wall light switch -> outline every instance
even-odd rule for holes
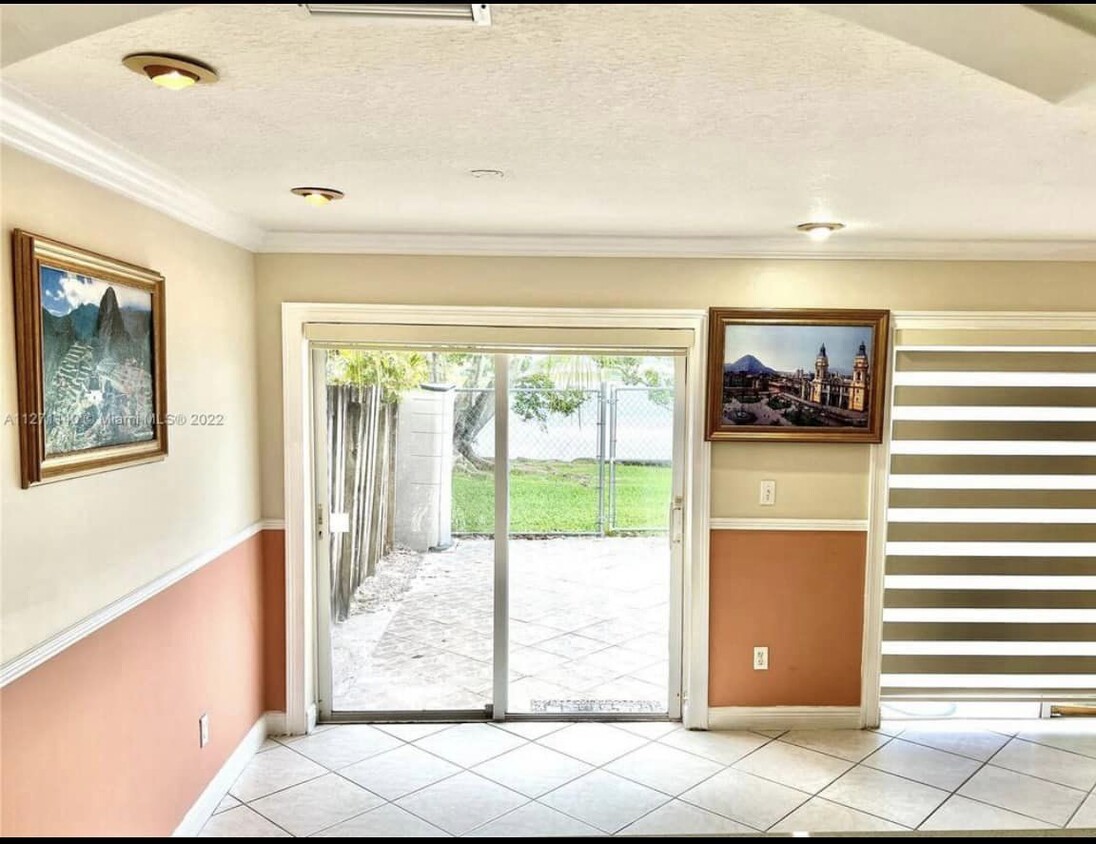
[[[769,666],[769,650],[767,646],[758,646],[754,648],[753,668],[756,670],[768,670]]]
[[[760,484],[760,489],[759,502],[761,506],[773,506],[775,503],[776,489],[776,482],[773,480],[763,480]]]
[[[199,719],[199,734],[200,748],[205,748],[208,744],[210,739],[209,726],[209,717],[207,713],[203,713]]]

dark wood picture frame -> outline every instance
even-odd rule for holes
[[[14,297],[21,475],[22,488],[71,477],[80,476],[164,459],[168,453],[165,344],[164,279],[159,273],[32,233],[16,229],[12,234]],[[102,283],[145,292],[150,295],[151,309],[149,314],[151,397],[151,437],[140,441],[92,447],[64,453],[47,454],[46,423],[50,409],[46,407],[46,388],[44,370],[42,279],[42,266]]]
[[[706,413],[706,438],[710,441],[765,441],[877,443],[882,441],[883,414],[887,379],[889,342],[889,310],[824,310],[711,308],[709,314],[709,350]],[[821,365],[821,372],[828,373],[826,356],[821,348],[815,360],[815,372],[771,370],[755,358],[753,362],[760,374],[756,382],[766,387],[770,399],[779,396],[782,400],[778,405],[786,413],[796,410],[815,425],[779,424],[772,410],[758,411],[764,419],[766,413],[773,417],[769,424],[729,421],[725,416],[725,392],[736,389],[737,385],[725,384],[726,342],[728,328],[735,325],[754,326],[791,326],[835,328],[850,327],[871,328],[873,332],[865,372],[857,374],[865,365],[862,358],[848,377],[829,375],[834,381],[817,381],[826,387],[822,401],[812,401],[811,386]],[[858,402],[867,402],[863,425],[817,424],[819,418],[831,422],[842,415],[852,418],[855,414],[849,410],[854,392]],[[743,409],[736,414],[745,419],[758,416]],[[811,361],[803,361],[805,370]],[[748,387],[751,394],[758,390]]]

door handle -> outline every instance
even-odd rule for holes
[[[672,501],[670,506],[669,531],[669,539],[671,546],[681,543],[683,538],[683,502],[681,497],[675,497]]]

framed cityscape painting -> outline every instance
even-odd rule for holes
[[[17,229],[13,234],[17,374],[22,487],[163,459],[167,453],[164,333],[164,279],[158,273]]]
[[[709,321],[709,376],[707,406],[707,439],[712,440],[783,440],[881,443],[884,393],[886,382],[889,312],[872,310],[755,310],[712,308]]]

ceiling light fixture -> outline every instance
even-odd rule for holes
[[[126,56],[122,63],[129,69],[149,79],[158,86],[170,90],[182,90],[197,84],[211,84],[217,82],[219,78],[217,72],[209,66],[190,58],[169,54],[148,54],[143,53]]]
[[[293,194],[303,197],[309,204],[315,207],[321,207],[326,205],[335,200],[343,199],[346,195],[341,191],[329,188],[313,187],[297,187],[290,190]]]
[[[805,233],[812,241],[819,242],[825,241],[835,232],[845,228],[844,224],[836,222],[808,222],[797,226],[798,230]]]
[[[505,175],[504,171],[497,169],[474,169],[469,170],[469,174],[475,178],[480,179],[502,179]]]
[[[319,3],[297,4],[310,15],[319,17],[334,16],[345,18],[358,17],[365,19],[374,18],[389,18],[438,22],[471,23],[482,26],[489,26],[491,22],[490,5],[485,3],[395,3],[389,4]]]

